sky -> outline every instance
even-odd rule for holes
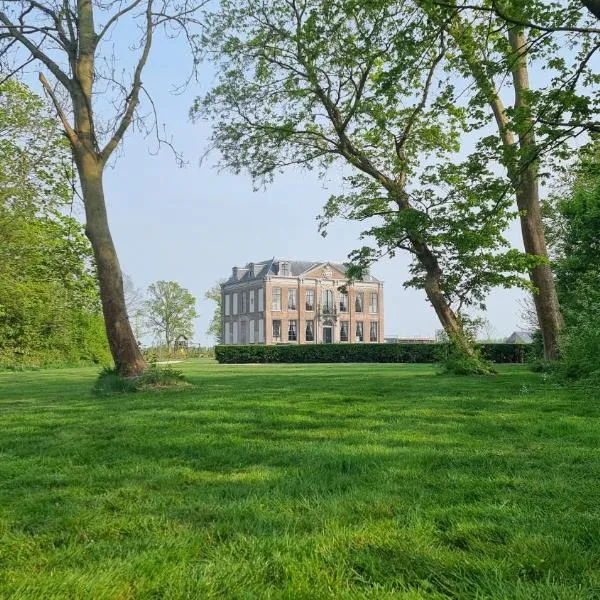
[[[189,110],[194,98],[211,86],[213,75],[209,66],[201,67],[199,83],[191,83],[183,93],[172,94],[173,87],[185,80],[189,64],[184,48],[176,42],[159,41],[155,46],[143,80],[158,109],[160,123],[188,164],[180,169],[171,152],[165,147],[156,155],[154,142],[135,130],[127,135],[122,150],[105,173],[105,191],[110,225],[123,271],[131,277],[136,287],[144,289],[156,280],[172,280],[187,288],[198,300],[199,316],[196,320],[194,341],[206,345],[213,342],[205,333],[214,310],[214,304],[204,299],[204,293],[218,281],[228,277],[232,267],[273,257],[304,260],[343,262],[350,251],[360,245],[358,238],[361,228],[358,224],[337,221],[324,239],[318,232],[316,218],[330,194],[340,192],[335,186],[341,175],[333,170],[325,183],[319,180],[317,173],[290,168],[265,189],[254,191],[250,178],[221,171],[215,167],[219,156],[212,154],[200,161],[208,147],[210,124],[189,122]],[[409,256],[400,255],[373,265],[372,274],[384,281],[385,336],[432,337],[441,326],[422,291],[404,288],[403,283],[408,277]],[[490,323],[487,333],[494,337],[506,337],[521,325],[519,299],[525,295],[522,291],[498,289],[489,296],[485,317]],[[507,235],[515,247],[521,247],[519,226],[515,223]]]

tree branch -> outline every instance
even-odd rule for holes
[[[153,32],[152,9],[153,0],[147,0],[146,15],[145,41],[142,53],[135,69],[131,91],[127,98],[124,113],[120,123],[111,138],[100,153],[100,158],[103,163],[107,163],[106,162],[122,139],[133,118],[137,106],[139,102],[139,97],[142,85],[141,76],[149,55],[152,42]]]
[[[60,119],[66,134],[72,146],[75,148],[80,145],[80,141],[76,133],[69,123],[59,102],[44,74],[40,72],[39,75],[39,79],[45,91],[50,98],[55,108]]]

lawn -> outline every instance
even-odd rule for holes
[[[195,387],[176,391],[97,398],[90,393],[96,371],[89,368],[0,374],[0,599],[243,599],[284,598],[517,599],[600,599],[600,405],[594,396],[559,388],[520,367],[505,367],[493,378],[455,378],[435,375],[433,367],[422,365],[260,365],[226,366],[189,361],[181,366]]]

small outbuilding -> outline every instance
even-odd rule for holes
[[[507,339],[506,337],[505,343],[516,344],[531,344],[533,341],[532,333],[525,331],[514,331]]]

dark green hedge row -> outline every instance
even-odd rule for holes
[[[353,362],[392,363],[432,363],[437,361],[444,344],[347,344],[283,345],[266,346],[262,345],[223,345],[215,347],[215,356],[219,363],[235,364],[244,363],[320,363]],[[483,357],[498,363],[514,363],[523,362],[529,349],[529,345],[517,344],[478,344]]]

